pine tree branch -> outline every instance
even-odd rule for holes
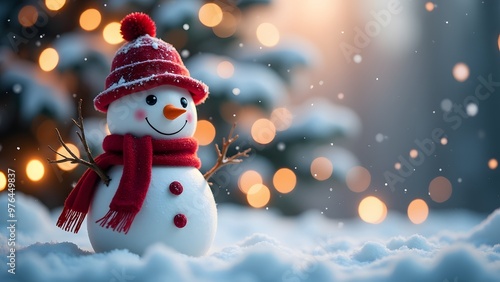
[[[204,174],[204,178],[208,181],[216,172],[216,171],[225,166],[231,164],[235,164],[240,163],[243,161],[240,157],[249,157],[248,153],[251,151],[251,147],[245,150],[237,153],[233,156],[227,157],[227,152],[232,143],[234,143],[239,137],[239,135],[232,136],[237,123],[234,123],[230,131],[227,140],[223,137],[222,148],[222,152],[220,149],[218,144],[215,144],[215,148],[218,156],[216,164],[209,170]]]
[[[59,160],[55,160],[47,159],[49,163],[62,163],[69,162],[75,164],[80,164],[85,166],[91,169],[99,176],[106,186],[108,186],[111,179],[107,175],[97,164],[94,159],[91,152],[86,139],[85,134],[83,121],[82,108],[82,99],[80,99],[78,106],[78,121],[72,119],[73,123],[77,126],[80,132],[76,132],[83,146],[88,159],[79,158],[66,144],[63,139],[58,129],[55,129],[57,134],[58,139],[60,143],[70,155],[69,157],[58,152],[52,147],[48,146],[51,151],[63,158]]]

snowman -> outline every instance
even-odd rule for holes
[[[106,89],[95,98],[94,105],[97,110],[107,114],[107,121],[110,133],[103,141],[104,153],[92,160],[95,165],[86,171],[68,197],[57,225],[67,231],[77,232],[86,216],[89,239],[96,253],[117,249],[126,249],[142,255],[148,247],[160,243],[187,255],[199,256],[207,253],[214,239],[217,225],[217,213],[215,201],[206,179],[198,169],[201,164],[196,154],[197,144],[193,137],[197,121],[196,105],[204,102],[208,95],[208,87],[201,82],[191,78],[178,53],[173,46],[155,37],[155,24],[145,13],[131,13],[121,21],[121,33],[127,42],[116,53],[112,63],[111,72],[106,79]],[[234,157],[247,155],[245,150],[230,158],[235,164],[239,160]],[[228,162],[216,146],[221,164]]]

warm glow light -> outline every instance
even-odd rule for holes
[[[371,175],[369,171],[365,168],[360,166],[356,166],[352,168],[351,168],[347,174],[346,177],[346,182],[349,189],[354,192],[359,193],[365,191],[369,186],[371,182]]]
[[[457,63],[453,68],[452,72],[453,76],[457,81],[462,82],[463,82],[468,79],[470,73],[469,68],[465,63],[459,62],[461,63]]]
[[[218,37],[222,38],[226,38],[231,36],[236,32],[238,21],[236,17],[233,14],[226,12],[223,13],[222,21],[217,25],[213,27],[213,31]]]
[[[493,159],[490,159],[488,163],[488,167],[493,170],[497,168],[498,166],[498,161],[496,159],[492,158]]]
[[[253,124],[251,128],[251,134],[253,139],[258,143],[263,144],[267,144],[271,142],[272,142],[275,137],[276,133],[276,129],[274,124],[270,121],[270,120],[262,118],[264,119],[259,119],[253,123]]]
[[[257,172],[253,170],[249,170],[247,171],[246,171],[242,174],[241,175],[238,181],[238,186],[241,191],[246,194],[253,185],[258,184],[262,184],[263,180],[260,174]]]
[[[268,204],[268,203],[270,199],[270,192],[269,188],[262,184],[254,184],[248,191],[247,196],[247,200],[250,205],[251,206],[255,208],[259,208],[263,207]]]
[[[442,137],[444,138],[441,138],[440,142],[442,145],[446,145],[448,143],[448,139],[446,137]]]
[[[199,145],[204,146],[210,144],[214,140],[216,132],[215,128],[211,122],[207,120],[198,120],[196,130],[194,134],[194,138],[197,140]]]
[[[275,126],[277,131],[283,131],[287,129],[291,126],[293,118],[291,112],[287,109],[283,107],[279,108],[277,108],[272,111],[270,119],[272,121]]]
[[[434,3],[430,2],[428,2],[425,4],[425,8],[428,12],[432,12],[433,11],[435,7]]]
[[[47,49],[43,50],[39,57],[39,64],[41,69],[45,71],[50,71],[54,69],[57,65],[59,60],[59,56],[56,50],[52,48],[45,48]]]
[[[424,222],[427,218],[428,216],[429,210],[428,206],[424,200],[420,199],[414,199],[409,205],[407,211],[408,216],[411,222],[415,224],[420,224]]]
[[[498,40],[498,48],[500,51],[500,35],[499,33]]]
[[[84,11],[80,16],[79,23],[82,29],[89,31],[93,30],[97,28],[101,22],[101,15],[99,11],[91,8]]]
[[[0,171],[0,191],[2,191],[6,188],[7,184],[7,180],[5,175],[4,173]]]
[[[106,42],[110,44],[117,44],[122,42],[123,40],[122,36],[120,32],[120,23],[116,22],[112,22],[105,26],[103,30],[103,37]]]
[[[401,163],[397,162],[394,164],[394,168],[397,170],[400,170],[401,168]]]
[[[410,157],[414,159],[418,157],[418,151],[415,149],[410,150],[410,154],[409,152]]]
[[[272,47],[276,45],[279,42],[280,36],[278,29],[273,24],[269,23],[261,23],[257,28],[256,32],[257,38],[261,44],[268,47]]]
[[[217,66],[217,74],[222,78],[226,79],[232,77],[234,73],[234,67],[232,63],[228,61],[221,61]]]
[[[21,25],[25,27],[29,27],[34,25],[36,22],[38,18],[38,12],[37,10],[34,6],[28,5],[26,6],[25,6],[19,11],[18,16],[18,20]]]
[[[66,162],[62,163],[58,163],[57,166],[61,169],[67,171],[73,170],[73,169],[77,167],[78,164],[74,163]],[[69,143],[65,143],[71,151],[78,157],[80,157],[80,152],[78,148],[73,144]],[[71,158],[71,156],[63,146],[62,146],[57,149],[57,152],[61,154]],[[57,154],[56,155],[56,160],[60,160],[64,158]]]
[[[446,178],[442,176],[438,176],[431,181],[429,185],[429,194],[432,200],[436,202],[440,203],[444,202],[450,198],[452,193],[452,185],[450,181]]]
[[[326,180],[327,179],[332,175],[333,170],[333,166],[330,160],[324,157],[318,157],[312,161],[310,168],[311,175],[316,179],[322,181]]]
[[[362,220],[368,223],[377,224],[381,223],[385,218],[387,214],[387,208],[385,204],[380,200],[376,197],[372,196],[368,196],[359,203],[358,210],[359,215]]]
[[[223,19],[223,14],[222,10],[217,4],[213,3],[208,3],[203,5],[200,9],[198,14],[200,22],[204,25],[208,27],[214,27],[218,25]]]
[[[60,10],[64,5],[66,1],[64,0],[45,0],[45,4],[48,9],[54,11]]]
[[[292,191],[295,187],[296,183],[296,177],[295,173],[291,170],[287,168],[281,168],[274,174],[273,179],[273,184],[276,190],[281,193],[288,193]]]
[[[38,159],[34,159],[30,161],[29,161],[26,167],[26,173],[28,177],[31,181],[39,181],[44,175],[44,167],[41,161],[37,160]]]

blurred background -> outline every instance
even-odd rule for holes
[[[162,1],[158,0],[100,1],[39,0],[33,1],[1,1],[0,9],[0,188],[5,194],[7,168],[15,169],[17,190],[34,196],[50,208],[60,207],[85,169],[72,164],[52,165],[45,159],[56,158],[49,145],[66,153],[57,140],[56,127],[74,151],[85,157],[71,118],[77,118],[77,102],[83,98],[83,113],[87,137],[94,155],[101,153],[101,141],[107,133],[106,116],[94,110],[92,100],[102,90],[115,52],[123,43],[119,31],[119,21],[130,12],[139,11],[150,14],[157,26],[157,36],[177,47],[192,76],[210,85],[210,98],[198,108],[199,121],[196,136],[200,144],[199,155],[203,163],[202,172],[207,171],[216,161],[214,146],[226,135],[235,121],[240,139],[230,153],[252,147],[252,154],[243,164],[222,169],[212,178],[214,194],[219,205],[228,202],[260,209],[277,209],[291,216],[312,208],[329,217],[339,218],[356,217],[375,224],[383,221],[388,211],[404,212],[416,224],[424,222],[429,212],[441,209],[466,209],[480,213],[489,213],[500,206],[500,175],[498,165],[500,157],[500,52],[500,1],[436,1],[384,0],[376,1],[292,0]]]

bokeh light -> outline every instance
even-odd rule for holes
[[[418,151],[415,149],[411,149],[409,153],[410,157],[414,159],[418,157]]]
[[[287,129],[291,126],[293,118],[292,114],[287,108],[281,107],[273,110],[271,114],[270,119],[273,123],[275,126],[277,131],[283,131]]]
[[[194,137],[200,146],[205,146],[211,143],[214,139],[216,134],[216,130],[214,126],[210,121],[206,120],[199,120],[197,123],[196,132],[195,130]]]
[[[256,33],[258,41],[263,45],[267,47],[272,47],[278,44],[280,37],[280,35],[278,29],[273,24],[269,23],[261,23],[257,28]]]
[[[394,164],[394,168],[397,170],[400,170],[401,168],[401,163],[397,162]]]
[[[260,144],[268,144],[274,140],[276,133],[276,129],[274,123],[272,122],[268,119],[262,118],[263,119],[259,119],[254,122],[251,128],[251,134],[254,141]]]
[[[66,2],[66,0],[45,0],[45,4],[48,9],[54,11],[60,10],[65,4]]]
[[[255,208],[259,208],[263,207],[269,203],[270,197],[270,191],[268,187],[262,184],[255,184],[248,190],[247,197],[247,201],[249,205]]]
[[[122,42],[123,40],[122,36],[120,32],[120,23],[118,22],[111,22],[104,27],[103,32],[103,37],[106,42],[110,44],[117,44]]]
[[[62,163],[58,163],[57,166],[61,169],[65,171],[69,171],[72,170],[78,166],[79,165],[75,163],[66,162]],[[80,157],[80,152],[76,145],[70,143],[66,143],[67,147],[78,157]],[[63,146],[62,146],[57,149],[58,153],[66,156],[71,158],[71,156]],[[56,160],[60,160],[64,158],[57,154],[56,155]]]
[[[213,3],[205,3],[199,10],[198,16],[201,23],[206,26],[209,27],[213,27],[217,26],[221,22],[223,18],[223,14],[222,10],[217,4]]]
[[[6,188],[7,184],[7,179],[5,174],[1,171],[0,172],[0,191],[2,191]]]
[[[428,12],[432,12],[433,11],[435,7],[434,3],[430,2],[428,2],[425,4],[425,8]]]
[[[497,168],[498,166],[498,161],[494,158],[493,158],[489,160],[488,163],[488,167],[493,170]]]
[[[273,184],[276,190],[281,193],[285,194],[290,192],[295,188],[296,184],[296,177],[295,173],[291,170],[287,168],[282,168],[277,171],[276,172],[273,177]]]
[[[235,33],[237,28],[238,20],[233,14],[227,12],[223,12],[223,14],[222,21],[217,25],[213,27],[213,32],[220,38],[227,38],[231,36]]]
[[[446,137],[442,137],[444,138],[441,138],[440,143],[443,145],[447,145],[448,143],[448,139]]]
[[[355,166],[349,170],[346,176],[346,183],[349,189],[354,192],[359,193],[365,191],[369,186],[371,182],[371,175],[369,171],[365,168],[361,166]]]
[[[20,24],[24,27],[29,27],[33,26],[36,22],[38,18],[38,12],[37,10],[34,6],[28,5],[26,6],[25,6],[19,11],[18,16],[18,20]]]
[[[444,202],[450,198],[452,193],[452,185],[450,181],[445,177],[441,176],[438,176],[431,181],[429,185],[429,194],[432,200],[436,202],[440,203]]]
[[[311,174],[314,178],[318,180],[323,181],[327,179],[332,175],[333,171],[333,166],[332,162],[328,159],[324,157],[318,157],[313,160],[311,164],[310,169]]]
[[[41,161],[37,159],[34,159],[29,161],[26,167],[26,172],[27,176],[30,180],[35,182],[40,180],[44,176],[45,170],[45,169]]]
[[[217,73],[219,76],[220,77],[226,79],[232,77],[234,73],[234,66],[231,62],[227,61],[221,61],[217,66]]]
[[[252,170],[248,170],[241,174],[238,181],[238,186],[241,191],[246,194],[253,185],[258,184],[262,184],[263,180],[261,176],[257,171]]]
[[[428,216],[429,210],[428,206],[424,200],[420,199],[415,199],[410,203],[408,207],[407,212],[408,217],[412,223],[416,224],[420,224],[424,222],[427,218]]]
[[[358,213],[361,219],[367,223],[376,224],[383,222],[387,215],[387,208],[384,202],[376,197],[372,196],[369,196],[362,199],[358,206]]]
[[[79,19],[79,23],[82,29],[89,31],[95,30],[100,24],[102,19],[101,14],[98,10],[92,8],[86,10],[81,14]]]
[[[57,65],[59,61],[59,56],[57,52],[54,48],[46,48],[46,49],[42,51],[39,57],[39,62],[40,68],[44,71],[48,71],[46,72],[53,70]]]
[[[459,62],[461,63],[457,63],[453,68],[452,72],[455,79],[460,82],[463,82],[468,79],[470,73],[469,68],[465,63]]]

